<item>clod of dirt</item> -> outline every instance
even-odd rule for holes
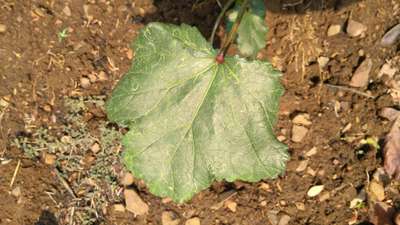
[[[310,197],[314,197],[320,194],[324,189],[324,185],[317,185],[312,187],[311,187],[307,193],[307,196]]]
[[[388,121],[393,121],[397,119],[400,115],[400,111],[390,107],[386,107],[380,110],[382,111],[379,112],[379,116],[380,116],[384,118],[390,120]]]
[[[329,37],[332,36],[334,36],[340,33],[341,33],[342,29],[342,26],[337,24],[335,25],[330,25],[328,29],[327,34]]]
[[[134,182],[134,178],[132,174],[128,172],[126,172],[121,179],[120,184],[124,186],[129,186],[133,184]]]
[[[318,61],[319,66],[321,69],[325,68],[328,63],[329,63],[330,59],[328,57],[320,56],[322,57],[318,57],[317,61]]]
[[[86,78],[87,77],[82,77],[80,80],[80,86],[85,89],[89,88],[91,84],[90,79]]]
[[[297,115],[293,118],[293,121],[292,119],[293,124],[307,126],[311,125],[313,123],[310,120],[310,115],[306,113],[302,113]]]
[[[125,212],[125,207],[121,204],[114,204],[113,207],[114,211],[117,212]]]
[[[385,34],[381,40],[381,45],[384,46],[388,47],[393,45],[397,43],[397,42],[400,38],[400,24],[398,24],[392,28]]]
[[[185,225],[201,225],[200,219],[196,217],[190,219],[185,222]]]
[[[161,217],[162,225],[178,225],[180,223],[180,219],[178,217],[174,212],[170,211],[163,211]]]
[[[356,37],[361,35],[367,31],[367,27],[363,24],[354,20],[350,19],[348,22],[347,26],[346,31],[351,37]]]
[[[69,7],[70,6],[65,6],[62,11],[65,15],[69,17],[70,16],[72,15],[71,10]]]
[[[5,33],[7,29],[6,25],[2,24],[0,24],[0,33]]]
[[[385,193],[383,185],[380,183],[375,181],[371,181],[371,183],[369,185],[369,194],[371,198],[379,201],[383,201],[385,198]]]
[[[389,176],[395,176],[396,179],[400,179],[400,117],[397,117],[397,118],[390,131],[386,137],[384,149],[384,167]]]
[[[356,70],[351,80],[350,85],[350,86],[355,87],[365,87],[368,85],[369,79],[369,75],[372,68],[373,64],[371,59],[367,58],[361,64]]]
[[[147,205],[135,191],[131,189],[125,189],[124,192],[125,201],[126,205],[126,209],[136,215],[144,215],[148,213],[149,209],[148,205]]]
[[[383,202],[378,202],[374,204],[371,210],[369,218],[370,218],[370,222],[374,224],[375,225],[395,225],[392,221],[393,218],[395,213],[395,209],[387,204]]]
[[[306,135],[308,131],[308,128],[307,128],[303,126],[297,125],[293,125],[292,132],[292,141],[295,142],[301,142]]]
[[[18,186],[16,187],[11,191],[11,195],[17,198],[19,198],[21,195],[21,188]]]
[[[291,219],[291,217],[287,215],[283,215],[279,221],[278,225],[288,225]]]
[[[392,67],[391,63],[385,63],[381,68],[380,72],[378,74],[378,78],[380,78],[384,75],[386,75],[390,77],[388,78],[393,78],[393,77],[397,71],[397,68]]]

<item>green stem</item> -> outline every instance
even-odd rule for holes
[[[219,25],[220,25],[222,19],[227,11],[230,7],[235,1],[236,0],[229,0],[225,5],[221,11],[214,25],[210,39],[210,43],[213,44],[214,42],[215,35]]]
[[[249,1],[250,0],[244,0],[241,6],[240,10],[236,19],[229,34],[228,33],[228,37],[225,41],[223,45],[219,51],[218,55],[223,58],[225,57],[227,51],[230,46],[234,41],[236,38],[238,30],[240,24],[244,14],[246,11]]]

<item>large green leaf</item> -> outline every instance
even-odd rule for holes
[[[238,48],[240,52],[243,56],[255,58],[257,54],[261,49],[265,47],[266,43],[266,36],[268,29],[264,21],[265,13],[265,9],[264,0],[251,0],[249,9],[245,13],[239,26],[238,31],[237,40]],[[238,1],[234,9],[229,13],[228,18],[228,30],[230,30],[233,24],[236,19],[239,9],[241,6],[241,1]]]
[[[124,125],[128,125],[130,130],[123,139],[125,150],[123,157],[126,165],[137,177],[144,179],[152,193],[162,197],[168,196],[178,202],[188,200],[196,193],[208,187],[215,180],[228,180],[257,181],[264,178],[273,178],[282,173],[288,158],[286,146],[276,140],[273,133],[279,99],[283,91],[279,81],[280,73],[273,69],[270,63],[255,61],[251,62],[235,57],[227,57],[222,65],[215,62],[216,52],[195,28],[185,25],[180,26],[151,23],[142,30],[134,45],[135,58],[131,69],[118,84],[107,104],[107,112],[110,119]]]

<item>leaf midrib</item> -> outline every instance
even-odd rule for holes
[[[210,90],[213,85],[215,81],[216,76],[217,77],[220,66],[216,63],[213,63],[210,69],[214,67],[216,67],[205,93],[193,116],[193,118],[188,127],[185,133],[176,147],[170,161],[170,168],[172,175],[173,181],[173,185],[172,190],[175,190],[176,184],[176,178],[174,168],[172,165],[176,155],[176,153],[187,136],[189,132],[193,129],[193,125],[201,109],[209,94]],[[194,161],[193,163],[193,171],[194,169]],[[193,137],[192,136],[194,142],[194,135]],[[194,173],[194,171],[191,172]]]

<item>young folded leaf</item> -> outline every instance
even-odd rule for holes
[[[163,197],[170,197],[177,202],[189,200],[194,194],[208,187],[215,180],[233,180],[256,181],[266,178],[275,178],[284,171],[285,163],[288,159],[287,147],[276,139],[273,132],[280,97],[284,91],[279,81],[280,75],[268,62],[248,61],[235,57],[226,57],[224,63],[217,63],[215,59],[217,53],[203,37],[197,29],[186,25],[177,26],[158,23],[151,23],[144,28],[133,45],[135,56],[132,68],[118,84],[106,106],[109,118],[115,122],[129,126],[130,130],[123,139],[125,149],[123,157],[125,163],[135,176],[144,180],[153,194]]]
[[[241,22],[238,29],[237,40],[238,48],[240,53],[244,56],[248,57],[255,58],[260,50],[265,47],[266,43],[266,36],[268,29],[264,21],[265,15],[265,6],[263,0],[251,0],[250,5],[248,11],[244,14]],[[239,9],[241,4],[240,0],[236,5],[234,10],[231,11],[228,16],[228,30],[230,30],[235,20]]]

